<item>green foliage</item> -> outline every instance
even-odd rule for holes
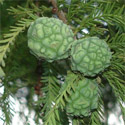
[[[6,76],[5,75],[5,73],[3,71],[1,67],[0,68],[0,77]]]
[[[108,82],[112,88],[115,94],[115,95],[117,98],[118,103],[119,103],[122,110],[123,116],[124,119],[125,115],[125,111],[123,105],[123,104],[125,101],[125,96],[124,98],[125,92],[125,85],[124,87],[125,81],[120,78],[121,76],[121,74],[119,73],[116,72],[118,71],[111,71],[111,70],[107,72],[104,74],[104,76],[108,81]]]
[[[123,15],[125,6],[123,5],[119,6],[119,3],[115,2],[113,3],[110,1],[98,1],[93,0],[89,2],[82,2],[84,1],[79,2],[74,0],[70,2],[72,3],[70,4],[65,4],[64,8],[65,6],[68,9],[67,18],[71,25],[72,23],[72,19],[74,22],[73,27],[74,27],[74,34],[77,34],[79,32],[84,35],[87,35],[83,31],[82,33],[82,29],[86,28],[91,32],[88,35],[91,36],[95,35],[97,36],[99,35],[104,36],[105,32],[107,32],[108,29],[105,27],[104,22],[108,24],[109,28],[111,26],[116,26],[117,24],[117,28],[121,28],[121,29],[125,30],[124,27],[125,23],[124,18],[125,17],[121,15]],[[74,25],[74,24],[77,26],[78,25],[80,26],[75,28]],[[84,16],[81,16],[82,15]]]
[[[101,120],[104,120],[104,113],[103,106],[104,104],[102,98],[101,89],[99,92],[99,97],[98,106],[97,110],[93,112],[91,116],[90,123],[88,124],[93,125],[101,125],[102,121],[101,123]],[[101,85],[98,87],[100,88],[103,86]],[[101,84],[102,84],[102,83],[101,82]]]
[[[51,65],[52,64],[50,64],[46,62],[45,66],[44,64],[45,68],[44,66],[45,73],[43,74],[42,81],[40,81],[44,83],[44,87],[42,89],[43,93],[45,93],[45,96],[43,96],[43,100],[44,108],[43,107],[42,112],[46,114],[51,108],[54,102],[55,98],[59,93],[60,87],[59,80],[57,79],[57,75],[55,71],[53,69]],[[49,66],[49,70],[47,70],[48,68]]]
[[[0,0],[0,4],[3,4],[4,0]]]
[[[32,8],[25,7],[25,8],[21,6],[18,5],[16,8],[12,7],[12,6],[8,9],[6,10],[8,10],[10,15],[14,15],[16,18],[20,18],[30,16],[31,14],[35,14],[38,13],[42,15],[46,15],[47,12],[47,14],[51,12],[51,8],[48,8],[44,5],[42,5],[42,6],[38,8],[34,3],[29,3]]]
[[[61,89],[59,94],[57,96],[54,101],[54,103],[51,109],[45,116],[45,123],[43,124],[47,125],[53,123],[51,124],[56,125],[56,120],[59,121],[60,121],[58,109],[60,106],[61,110],[64,110],[64,108],[66,104],[65,105],[65,100],[68,100],[68,95],[72,94],[71,93],[71,89],[75,90],[74,89],[74,85],[73,85],[77,78],[78,81],[78,76],[70,72],[68,72],[65,82],[63,85],[62,89]]]
[[[0,109],[2,112],[2,116],[1,114],[0,118],[4,123],[5,124],[11,125],[13,114],[15,113],[13,109],[14,104],[13,103],[10,99],[12,96],[10,92],[9,90],[8,92],[8,87],[6,86],[5,90],[4,88],[4,92],[2,96],[1,98],[0,96]]]
[[[7,81],[11,81],[15,80],[19,78],[23,80],[28,80],[32,79],[31,80],[30,82],[32,83],[35,81],[32,81],[35,74],[35,69],[37,65],[37,61],[34,56],[31,55],[29,51],[29,49],[27,45],[27,40],[25,36],[24,38],[25,34],[21,35],[19,35],[15,41],[15,45],[13,46],[11,46],[11,52],[8,56],[6,63],[7,66],[4,69],[4,70],[6,74],[6,79]],[[16,44],[17,39],[19,39],[17,43]],[[9,65],[11,65],[11,69],[10,67]],[[32,78],[31,76],[32,74]],[[12,77],[9,77],[10,76]]]
[[[28,15],[32,14],[36,12],[40,12],[40,9],[38,8],[35,9],[25,8],[18,5],[17,8],[12,7],[12,6],[8,9],[6,10],[8,10],[10,15],[14,15],[14,16],[19,18],[26,17]],[[18,15],[19,15],[19,16],[18,17]]]
[[[96,77],[99,87],[102,87],[99,92],[98,108],[93,111],[90,117],[82,117],[84,118],[73,116],[71,117],[66,111],[66,106],[69,99],[73,91],[76,92],[75,87],[78,83],[78,81],[84,77],[82,73],[73,73],[71,70],[69,59],[65,60],[54,61],[53,63],[49,63],[43,60],[42,66],[44,70],[42,74],[36,74],[37,60],[29,51],[27,41],[27,31],[25,31],[35,19],[42,16],[55,17],[57,13],[52,13],[52,5],[47,1],[39,1],[39,5],[36,1],[30,0],[26,2],[22,2],[19,7],[19,0],[14,3],[9,2],[8,7],[5,0],[1,6],[3,6],[2,11],[6,14],[6,10],[3,10],[6,5],[10,14],[15,18],[9,17],[13,23],[16,22],[15,26],[11,26],[9,31],[7,34],[9,22],[3,15],[2,26],[3,30],[0,42],[0,75],[2,82],[0,87],[4,87],[4,93],[0,95],[0,106],[3,113],[3,117],[0,117],[7,125],[12,124],[13,108],[9,105],[13,105],[10,100],[10,96],[15,96],[15,95],[19,89],[25,87],[29,89],[28,95],[26,98],[27,102],[27,106],[30,110],[34,110],[36,114],[34,120],[36,124],[41,124],[38,120],[42,119],[45,125],[69,125],[69,118],[73,123],[73,125],[101,125],[104,118],[105,112],[104,106],[105,100],[102,100],[102,96],[105,94],[106,84],[110,85],[115,96],[121,108],[123,114],[123,118],[125,118],[125,111],[123,105],[125,101],[125,88],[124,84],[125,62],[125,23],[124,12],[125,6],[122,0],[81,0],[72,0],[69,2],[62,0],[57,1],[58,10],[63,11],[66,16],[67,24],[70,25],[77,39],[85,37],[95,36],[105,40],[111,49],[112,53],[111,65],[101,74]],[[43,95],[37,95],[34,85],[35,86],[39,83],[38,80],[41,75],[42,86],[39,90]],[[22,80],[22,84],[19,84],[16,80],[18,79]],[[38,100],[34,102],[33,96],[37,96]],[[11,8],[10,5],[14,5]]]
[[[12,45],[16,38],[19,34],[20,33],[24,31],[26,27],[28,27],[33,20],[27,19],[23,19],[19,21],[18,22],[16,25],[17,26],[11,26],[10,33],[6,34],[4,34],[4,39],[2,40],[0,40],[0,63],[4,68],[5,65],[4,58],[8,57],[6,56],[6,52],[9,52],[10,50],[10,45]]]

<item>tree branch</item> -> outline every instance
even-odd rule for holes
[[[49,2],[51,2],[53,6],[56,10],[56,12],[55,12],[59,18],[60,19],[65,23],[67,23],[67,20],[63,11],[61,11],[63,10],[59,11],[57,5],[56,0],[49,0]]]
[[[37,1],[35,3],[38,8],[39,8],[39,0],[35,0]],[[37,11],[37,15],[40,16],[40,13],[38,12]]]

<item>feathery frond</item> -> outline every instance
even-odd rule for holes
[[[101,100],[101,95],[99,95],[98,105],[98,109],[91,114],[90,122],[91,120],[90,125],[101,125],[101,120],[104,120],[104,115],[103,106],[104,106],[102,98]],[[100,94],[101,94],[101,93],[100,92]]]
[[[103,96],[103,92],[107,94],[105,89],[102,85],[110,86],[111,92],[119,104],[124,118],[125,118],[125,109],[123,105],[125,101],[125,85],[124,87],[125,81],[124,75],[125,71],[125,20],[124,16],[125,10],[125,6],[123,0],[64,0],[52,0],[46,1],[36,0],[38,1],[29,0],[26,2],[22,1],[21,6],[17,0],[14,4],[11,3],[6,6],[6,0],[0,0],[0,3],[4,13],[6,10],[9,12],[7,16],[14,16],[13,22],[17,21],[16,26],[11,26],[8,33],[2,36],[3,40],[0,40],[0,78],[3,77],[1,85],[4,86],[4,92],[2,95],[0,92],[0,108],[3,112],[3,117],[0,117],[7,125],[11,125],[13,114],[13,108],[11,107],[12,103],[10,99],[10,96],[15,94],[20,88],[27,87],[29,90],[28,96],[25,98],[27,101],[27,106],[30,110],[34,110],[36,114],[35,115],[34,121],[36,124],[40,124],[39,120],[41,119],[44,125],[68,125],[71,120],[73,125],[101,125],[104,120],[104,116],[106,116],[103,111],[107,112],[106,106],[107,100],[102,100]],[[99,90],[98,108],[92,111],[88,117],[80,116],[73,116],[68,114],[65,108],[73,90],[75,93],[75,89],[79,80],[87,76],[77,71],[74,74],[71,69],[71,64],[70,57],[66,59],[62,60],[57,60],[50,63],[44,60],[41,67],[45,70],[38,74],[36,70],[37,64],[37,60],[29,51],[27,44],[27,40],[26,36],[25,29],[29,27],[32,22],[36,19],[42,16],[59,18],[60,11],[66,16],[67,24],[70,25],[73,31],[76,38],[77,39],[84,37],[96,36],[102,39],[105,39],[111,50],[112,54],[111,65],[96,77],[100,91]],[[7,23],[6,21],[4,25],[5,16],[3,19],[3,25],[1,25],[4,30],[2,32],[6,31]],[[41,86],[37,89],[43,94],[37,94],[35,87],[39,82]],[[24,82],[19,85],[15,80],[19,79]],[[33,99],[34,95],[38,98],[37,100]],[[11,48],[11,53],[7,54]],[[41,77],[41,81],[37,80]],[[9,85],[9,82],[14,83]],[[90,76],[86,78],[91,79]],[[113,104],[117,103],[112,101]],[[5,73],[3,72],[3,66]],[[5,60],[6,62],[6,68],[5,65]],[[23,31],[24,33],[20,35]],[[3,8],[7,8],[4,10]],[[5,29],[3,28],[5,25]],[[25,124],[29,124],[28,122]]]
[[[105,72],[103,75],[103,77],[107,79],[108,82],[112,88],[116,97],[118,102],[119,102],[121,109],[125,109],[124,108],[123,105],[123,104],[125,101],[125,95],[124,97],[125,93],[125,85],[124,87],[125,82],[122,78],[121,74],[116,71],[113,71],[112,70]],[[125,112],[124,110],[122,110],[123,116],[124,118]]]
[[[44,111],[45,115],[51,108],[53,104],[56,97],[59,93],[58,94],[60,87],[59,80],[57,79],[56,72],[52,69],[51,64],[47,63],[46,61],[44,64],[44,67],[45,73],[43,74],[41,82],[45,85],[44,86],[42,89],[43,93],[44,93],[43,98],[43,103],[46,102],[42,110],[43,113]]]
[[[22,17],[20,18],[24,17],[25,18],[27,16],[31,17],[29,16],[32,15],[34,13],[40,12],[42,10],[36,7],[35,9],[25,8],[21,6],[18,5],[17,8],[11,7],[8,9],[6,10],[8,10],[10,15],[13,15],[19,17],[17,18]],[[37,17],[39,16],[35,15],[33,15]]]
[[[33,20],[29,19],[23,19],[19,21],[18,22],[16,25],[17,26],[11,26],[10,29],[10,33],[6,34],[4,34],[4,39],[2,40],[0,40],[0,63],[4,68],[5,65],[4,58],[6,58],[6,53],[10,51],[10,44],[11,46],[14,42],[16,38],[19,34],[20,33],[24,31],[31,23]]]
[[[12,121],[12,118],[15,112],[14,111],[14,106],[13,108],[14,104],[10,99],[11,95],[7,88],[4,88],[4,92],[0,98],[0,108],[2,112],[2,116],[1,114],[0,118],[5,124],[10,125],[11,125]]]
[[[54,104],[50,111],[46,114],[45,119],[46,119],[45,121],[45,125],[51,124],[52,121],[53,125],[56,125],[56,120],[60,121],[58,120],[60,120],[58,116],[59,116],[58,113],[58,109],[60,106],[62,110],[63,110],[66,104],[65,105],[65,101],[69,98],[68,97],[71,93],[71,89],[75,90],[74,89],[74,85],[73,85],[76,80],[77,78],[78,80],[78,76],[73,73],[69,72],[68,72],[65,83],[64,84],[61,90],[60,89],[60,94],[58,95],[54,101]]]

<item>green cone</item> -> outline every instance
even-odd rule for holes
[[[51,61],[67,58],[69,55],[69,50],[74,40],[73,37],[73,33],[71,29],[70,29],[68,25],[64,24],[61,20],[54,18],[42,17],[37,19],[36,20],[36,21],[31,24],[28,30],[28,45],[34,55],[35,55],[39,58],[43,58],[50,62],[53,62]]]
[[[81,39],[74,42],[72,47],[71,54],[72,69],[74,70],[81,71],[79,72],[84,73],[85,76],[92,76],[92,77],[99,73],[99,72],[104,70],[104,69],[110,65],[111,53],[109,48],[106,42],[105,41],[100,39],[96,37],[88,37],[90,38]]]
[[[91,110],[94,109],[96,109],[98,105],[98,86],[95,80],[93,80],[85,78],[85,79],[82,80],[78,82],[78,86],[76,87],[75,92],[72,92],[72,94],[69,100],[68,101],[68,105],[67,103],[66,109],[67,113],[72,114],[70,115],[81,116],[89,116],[91,114]]]

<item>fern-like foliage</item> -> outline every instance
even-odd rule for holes
[[[22,17],[23,15],[23,17],[30,13],[32,14],[34,11],[36,12],[36,10],[32,10],[32,9],[22,7],[18,5],[16,8],[12,7],[11,7],[8,9],[6,10],[8,10],[10,15],[18,16],[16,15],[18,15]]]
[[[9,92],[7,88],[4,88],[4,91],[3,96],[0,97],[0,109],[2,112],[2,116],[1,114],[0,119],[5,123],[3,124],[11,125],[12,121],[13,114],[15,113],[14,110],[13,105],[14,107],[14,103],[10,100],[10,97],[13,95],[10,94],[10,90]]]
[[[104,74],[104,78],[105,77],[112,88],[114,92],[116,97],[117,97],[117,100],[120,105],[121,109],[124,109],[122,111],[123,115],[123,119],[125,116],[125,111],[123,105],[123,104],[125,101],[125,95],[124,97],[125,93],[125,85],[124,87],[125,81],[121,79],[121,75],[115,71],[111,71],[111,70],[107,72]]]
[[[121,8],[119,5],[120,3],[109,1],[103,0],[105,1],[98,1],[94,0],[86,2],[81,1],[79,2],[75,0],[72,0],[70,4],[65,3],[63,7],[68,9],[67,18],[70,24],[71,24],[74,31],[74,34],[77,35],[77,33],[81,33],[81,34],[91,36],[95,35],[104,36],[105,32],[108,31],[108,30],[106,26],[107,23],[109,27],[112,26],[116,26],[117,24],[117,28],[120,29],[125,30],[123,26],[125,23],[124,16],[122,16],[124,12],[124,8],[125,8],[124,4],[121,4]],[[91,33],[87,34],[81,31],[85,28]],[[60,2],[59,2],[60,4],[62,3]],[[62,2],[63,4],[63,1]]]
[[[44,88],[43,86],[42,91],[45,95],[43,95],[43,99],[45,104],[42,111],[43,112],[46,114],[48,111],[49,113],[49,111],[53,105],[54,101],[56,97],[59,93],[60,86],[59,81],[57,78],[57,74],[53,69],[51,65],[52,64],[50,64],[46,62],[46,64],[44,64],[44,68],[45,72],[42,77],[42,81],[40,81],[44,84]]]
[[[121,15],[121,12],[122,14],[124,10],[124,6],[120,7],[122,8],[117,8],[117,10],[114,2],[114,4],[110,3],[111,4],[107,3],[105,6],[104,3],[97,5],[94,6],[96,7],[93,7],[91,12],[86,18],[84,17],[81,19],[77,19],[76,22],[81,26],[75,29],[75,34],[81,30],[85,27],[85,28],[87,27],[89,28],[90,26],[94,28],[94,29],[98,29],[98,32],[96,32],[96,34],[100,32],[100,31],[102,32],[101,36],[104,32],[105,31],[108,29],[96,27],[96,25],[100,25],[98,24],[102,25],[104,21],[105,22],[108,23],[110,25],[114,25],[118,24],[116,25],[122,24],[120,25],[125,25],[124,19]],[[90,31],[90,36],[92,31],[92,33],[93,33],[93,32],[92,28]],[[96,24],[95,27],[93,24]],[[91,35],[96,35],[94,34],[93,34]]]
[[[74,83],[77,79],[78,81],[78,76],[73,73],[69,72],[68,72],[65,82],[63,85],[61,90],[60,91],[60,92],[54,101],[54,103],[51,109],[45,116],[45,123],[43,124],[47,125],[50,124],[57,125],[56,122],[56,121],[60,121],[59,113],[58,108],[59,110],[59,106],[63,111],[66,104],[66,103],[64,102],[68,100],[68,96],[71,95],[71,90],[74,90]]]
[[[45,13],[51,13],[51,8],[47,8],[47,7],[43,5],[38,8],[34,3],[30,3],[31,8],[25,7],[25,8],[21,6],[18,5],[16,8],[12,7],[11,7],[8,9],[7,9],[9,12],[9,14],[15,16],[13,17],[23,18],[21,17],[26,18],[27,16],[31,17],[29,16],[33,15],[37,17],[39,16],[37,15],[36,14],[38,13],[43,16],[47,14]]]
[[[35,71],[36,65],[36,59],[29,52],[27,45],[26,40],[22,39],[19,34],[25,31],[25,30],[31,23],[33,21],[40,16],[48,16],[46,17],[56,16],[50,11],[52,10],[51,5],[48,1],[39,1],[40,4],[36,4],[38,2],[28,0],[25,6],[10,7],[8,10],[10,15],[16,16],[15,20],[18,20],[15,26],[11,26],[9,33],[3,35],[3,40],[0,40],[0,77],[4,76],[4,73],[2,69],[5,65],[5,58],[7,57],[6,65],[10,64],[12,68],[11,69],[9,65],[4,68],[7,75],[4,79],[2,84],[5,88],[4,94],[0,98],[0,105],[4,113],[4,117],[3,121],[6,121],[6,124],[11,124],[12,114],[12,110],[9,104],[11,104],[9,99],[9,95],[14,94],[20,88],[24,87],[28,87],[30,91],[27,105],[31,111],[31,109],[36,110],[36,119],[35,117],[36,124],[40,124],[39,121],[40,117],[42,119],[45,125],[69,125],[69,119],[71,120],[73,125],[101,125],[101,119],[103,119],[104,113],[103,109],[102,92],[105,88],[101,88],[99,92],[99,96],[98,109],[92,112],[91,116],[87,117],[69,117],[65,110],[66,103],[71,95],[72,91],[75,91],[75,86],[79,80],[85,77],[81,74],[71,72],[70,63],[67,66],[68,59],[66,60],[56,61],[52,63],[44,62],[42,65],[44,69],[44,73],[41,77],[41,81],[43,85],[40,92],[43,94],[38,97],[38,101],[33,101],[33,97],[35,94],[34,87],[37,82],[38,75]],[[77,38],[79,34],[83,37],[90,36],[97,36],[106,40],[112,52],[111,66],[106,69],[103,74],[99,74],[99,78],[102,80],[102,84],[97,80],[99,86],[103,86],[103,79],[111,86],[121,108],[124,119],[125,117],[125,111],[123,105],[125,101],[125,88],[124,84],[125,62],[125,23],[124,13],[125,5],[119,0],[113,0],[115,1],[107,0],[73,0],[69,1],[59,0],[57,2],[59,10],[63,10],[69,24],[73,30],[73,31]],[[21,85],[17,85],[16,80],[18,78],[25,82]],[[6,56],[8,51],[9,52],[10,48],[16,50]],[[57,77],[60,76],[66,79],[63,84],[61,79]],[[87,29],[88,33],[83,32],[83,29]],[[11,80],[15,84],[8,84]],[[9,46],[15,42],[14,47]],[[23,33],[23,37],[27,37]],[[11,59],[14,60],[12,64]],[[23,40],[22,44],[20,40]]]
[[[108,71],[103,74],[103,77],[107,80],[109,84],[112,88],[114,93],[121,108],[123,116],[124,119],[125,116],[125,111],[123,105],[123,104],[125,101],[125,88],[124,84],[125,84],[124,78],[125,68],[124,61],[125,63],[125,50],[124,52],[125,46],[125,35],[123,32],[122,34],[118,32],[115,35],[115,36],[108,40],[108,42],[113,52],[112,60],[111,61],[111,65]]]
[[[0,40],[0,63],[4,68],[5,64],[4,58],[8,57],[6,55],[6,53],[10,51],[10,44],[11,46],[14,42],[16,38],[19,34],[20,33],[24,31],[31,23],[33,20],[29,19],[23,19],[17,22],[19,23],[16,23],[16,26],[11,26],[10,29],[10,33],[4,34],[3,38],[4,36],[4,39],[2,40]]]
[[[110,46],[110,47],[113,51],[112,66],[112,68],[114,68],[118,70],[119,68],[119,72],[121,69],[122,71],[125,70],[125,64],[124,66],[125,56],[125,50],[124,52],[125,48],[125,33],[121,33],[117,32],[113,37],[110,37],[112,38],[108,40],[108,42]]]
[[[100,90],[99,95],[98,106],[97,110],[92,113],[91,115],[90,122],[91,120],[90,125],[101,125],[102,121],[103,119],[104,121],[104,112],[103,105],[104,107],[103,100],[101,98],[102,94],[101,96],[101,92]]]
[[[27,16],[29,16],[34,13],[39,12],[42,10],[40,9],[34,5],[35,7],[35,9],[25,8],[21,6],[18,5],[16,8],[12,7],[11,7],[8,9],[7,9],[9,12],[9,14],[19,18],[20,16],[20,18],[24,17],[25,18]],[[19,15],[19,16],[18,17],[18,15]],[[36,16],[37,16],[37,15],[36,14]]]

